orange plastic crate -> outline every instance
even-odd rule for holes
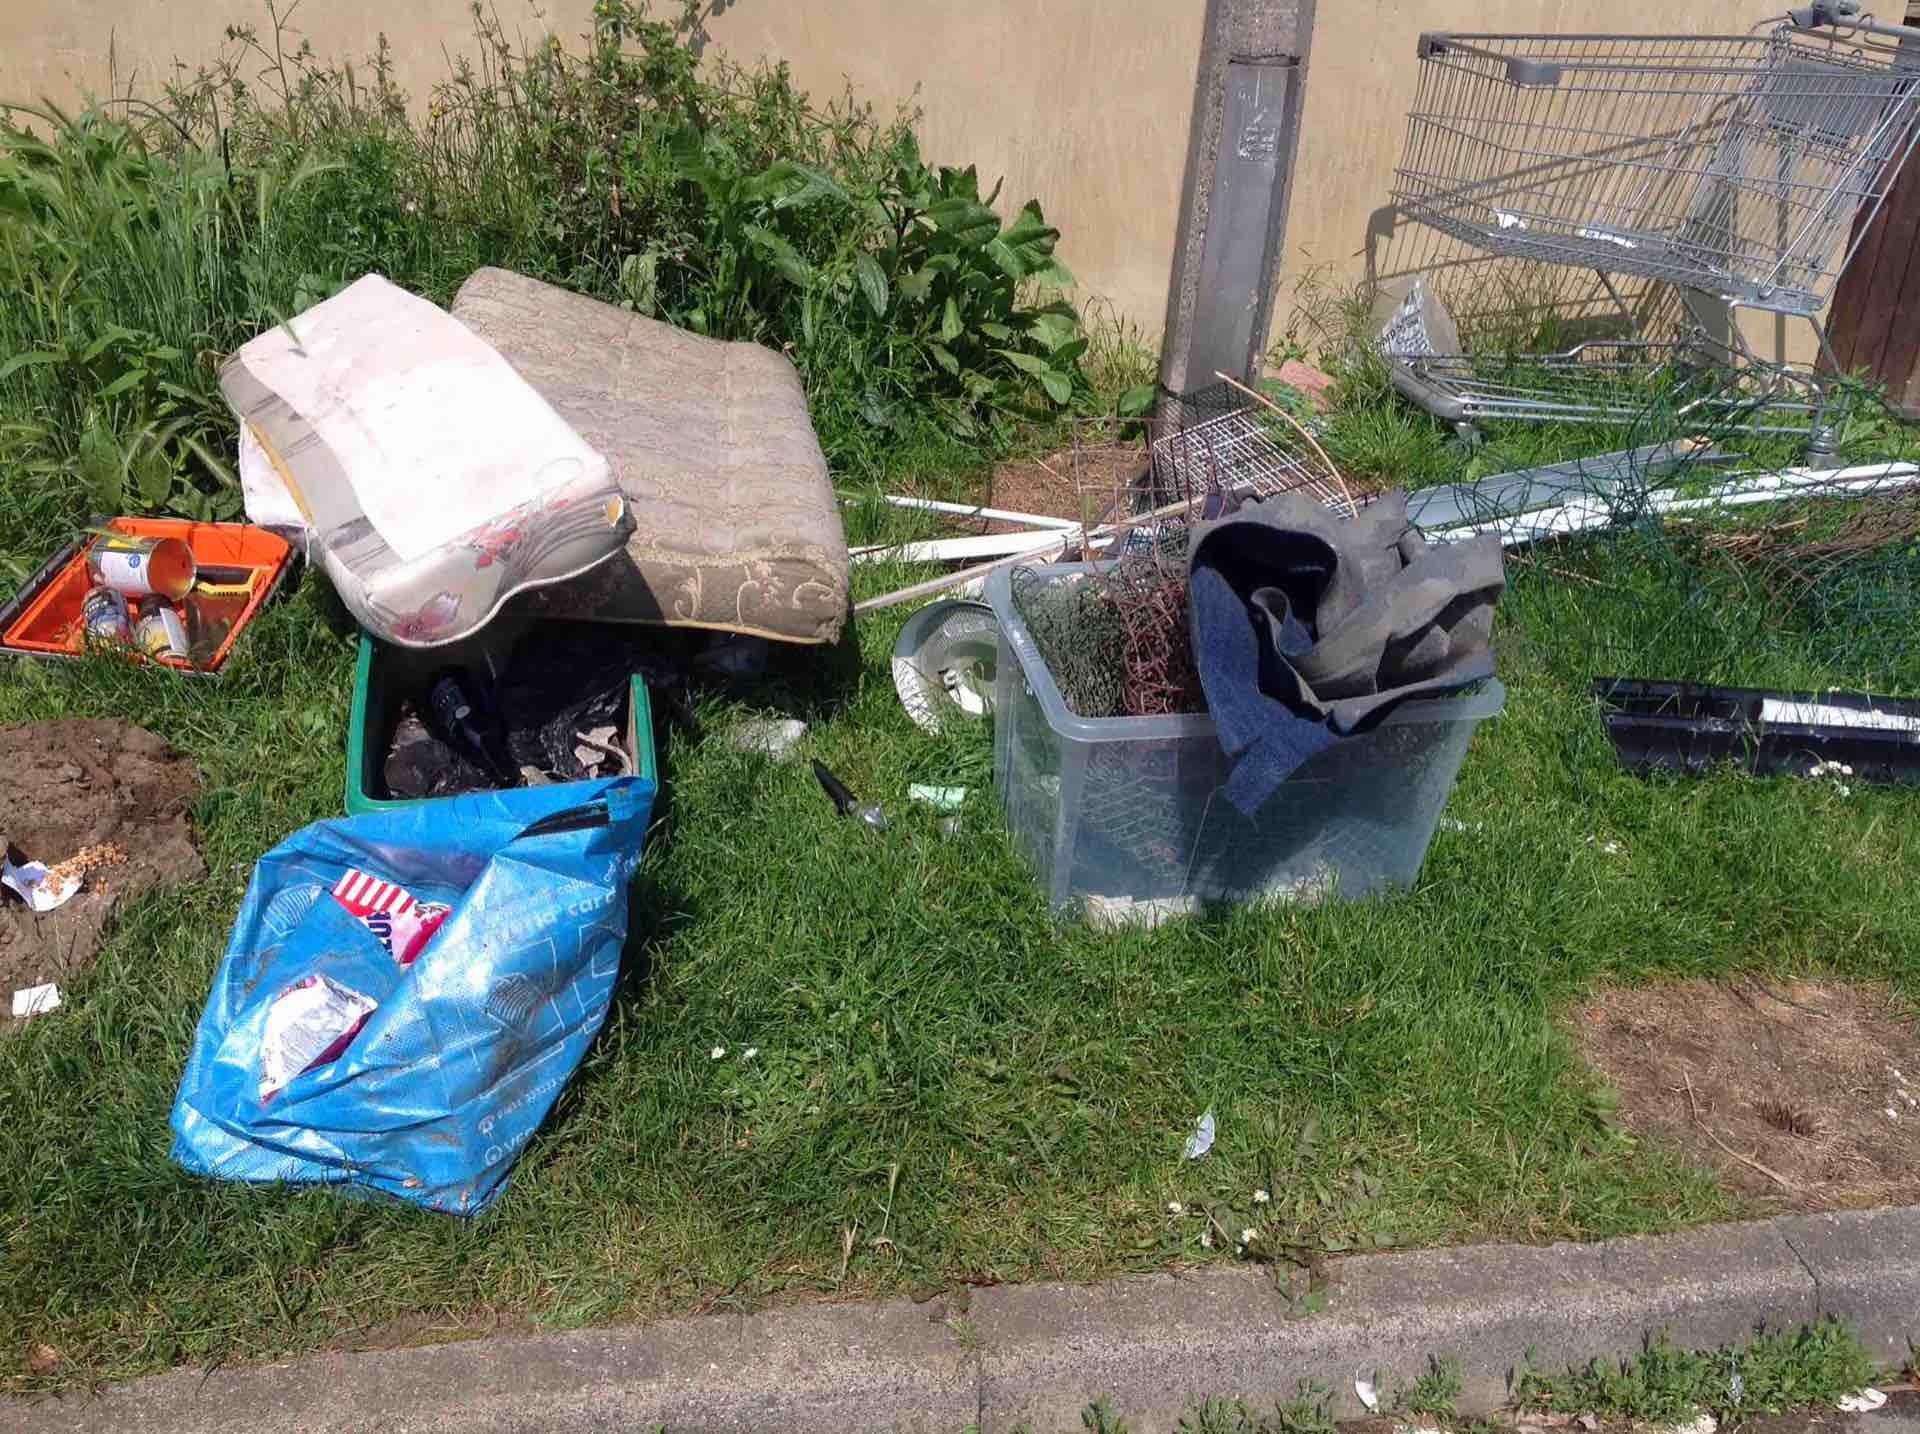
[[[293,557],[292,547],[282,538],[265,529],[246,524],[193,522],[188,520],[118,517],[100,524],[104,529],[133,536],[178,538],[188,544],[200,569],[235,569],[247,571],[252,592],[217,650],[200,665],[175,657],[150,658],[128,647],[128,656],[186,671],[218,672],[243,631],[282,582]],[[92,585],[87,569],[87,555],[98,537],[84,533],[46,565],[0,613],[0,651],[33,656],[75,657],[86,649],[80,605]]]

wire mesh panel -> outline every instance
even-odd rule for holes
[[[1307,426],[1312,416],[1294,416],[1225,383],[1181,395],[1166,395],[1160,403],[1150,446],[1154,506],[1182,500],[1190,507],[1189,518],[1217,516],[1215,510],[1230,502],[1301,492],[1321,502],[1338,515],[1349,518],[1357,509],[1344,481]]]
[[[1426,34],[1419,41],[1420,79],[1394,188],[1395,202],[1418,219],[1487,251],[1662,280],[1782,313],[1813,314],[1823,305],[1847,256],[1855,214],[1877,208],[1920,131],[1920,58],[1883,34],[1786,26],[1748,37]]]

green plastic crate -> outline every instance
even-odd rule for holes
[[[365,632],[361,633],[350,716],[344,806],[349,816],[398,809],[429,799],[383,799],[372,794],[384,788],[382,768],[398,713],[397,683],[447,665],[463,665],[490,645],[502,643],[506,634],[482,634],[461,643],[427,650],[405,649],[378,643]],[[638,776],[657,783],[657,768],[649,694],[644,679],[636,673],[630,683],[628,736]]]

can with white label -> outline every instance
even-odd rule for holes
[[[82,599],[81,612],[84,633],[89,640],[128,644],[132,639],[132,627],[126,598],[118,592],[103,586],[95,586]]]
[[[133,640],[140,650],[152,658],[166,657],[187,658],[189,651],[189,643],[185,625],[179,612],[169,603],[154,594],[141,599],[138,608],[138,620],[133,630]]]
[[[185,597],[194,584],[197,568],[191,549],[180,539],[111,534],[96,538],[86,557],[89,573],[95,583],[134,598],[155,594],[177,601]]]

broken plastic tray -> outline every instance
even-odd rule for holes
[[[432,799],[386,797],[384,764],[398,722],[401,700],[411,690],[418,691],[432,672],[467,661],[483,650],[510,651],[516,624],[507,619],[454,645],[425,651],[397,647],[378,641],[362,630],[349,721],[344,810],[350,815],[401,809]],[[643,676],[634,673],[629,686],[628,743],[634,755],[635,775],[657,783],[657,765],[649,693]]]
[[[185,671],[210,674],[220,671],[242,632],[284,581],[294,553],[287,541],[268,530],[246,524],[193,522],[186,520],[119,517],[97,523],[97,527],[132,536],[177,538],[188,545],[200,570],[248,570],[251,593],[222,642],[202,665],[174,657],[150,658],[129,647],[128,656]],[[99,537],[84,532],[46,563],[4,607],[0,607],[0,652],[37,657],[78,657],[86,650],[80,605],[93,584],[87,570],[87,554]]]
[[[1606,677],[1594,680],[1593,689],[1609,738],[1622,765],[1631,772],[1700,772],[1726,762],[1760,775],[1804,775],[1823,762],[1843,763],[1863,782],[1920,783],[1920,702],[1849,692],[1800,693]]]

